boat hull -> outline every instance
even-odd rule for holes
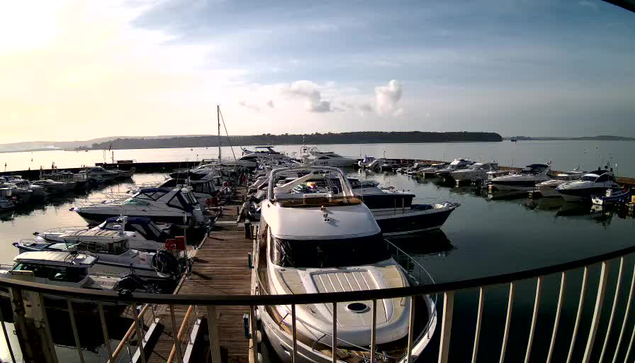
[[[376,221],[380,227],[384,236],[395,236],[418,233],[437,229],[441,228],[454,210],[458,206],[454,204],[449,204],[441,208],[436,208],[426,205],[414,205],[410,208],[404,211],[400,209],[396,211],[373,211]]]
[[[497,190],[502,191],[526,191],[528,192],[534,190],[536,185],[536,181],[532,180],[530,181],[491,181],[490,183],[491,187]]]
[[[568,202],[585,202],[590,201],[593,195],[604,195],[609,187],[592,187],[594,188],[574,189],[557,189],[557,191],[564,200]]]
[[[182,225],[184,222],[184,217],[181,215],[175,215],[171,216],[163,215],[153,215],[141,213],[136,214],[132,213],[126,213],[125,215],[129,217],[146,217],[150,219],[155,222],[166,223],[170,223],[178,225]],[[91,225],[99,224],[103,222],[107,219],[111,217],[117,217],[121,215],[121,213],[97,213],[91,212],[77,211],[78,214]],[[192,221],[193,218],[190,215],[187,220]]]

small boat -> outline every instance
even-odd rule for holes
[[[412,205],[407,208],[402,208],[371,210],[372,213],[384,236],[400,236],[420,233],[430,231],[441,228],[450,215],[460,205],[456,203],[446,202],[432,204],[416,204]]]
[[[4,197],[0,197],[0,212],[6,211],[10,211],[14,209],[15,209],[16,205],[14,201],[12,199],[8,199]]]
[[[600,196],[605,194],[608,188],[619,188],[619,187],[612,172],[608,170],[598,169],[598,170],[585,174],[578,180],[563,183],[556,188],[557,191],[565,201],[572,202],[587,202],[591,200],[591,196],[595,195]]]
[[[370,164],[374,161],[375,161],[375,157],[369,156],[364,156],[364,158],[358,161],[358,167],[364,169],[364,168],[368,168]]]
[[[446,163],[435,163],[437,164],[433,164],[429,167],[423,168],[419,170],[419,174],[424,178],[436,178],[437,176],[437,172],[445,168],[450,164]]]
[[[96,166],[94,167],[88,168],[80,171],[79,174],[86,174],[86,179],[92,183],[97,184],[101,184],[107,182],[113,181],[120,175],[116,172],[108,170],[100,166]]]
[[[361,180],[353,178],[347,178],[355,195],[360,197],[366,206],[372,210],[376,209],[397,208],[408,208],[410,207],[415,196],[415,194],[404,191],[399,191],[393,188],[379,188],[379,183],[371,180]]]
[[[171,178],[167,180],[157,187],[161,188],[190,187],[195,197],[196,197],[200,204],[206,204],[212,198],[216,197],[219,192],[215,184],[215,180],[206,178],[201,179],[197,180],[187,180]]]
[[[605,195],[599,196],[593,195],[591,198],[593,204],[603,206],[626,202],[630,198],[631,190],[618,187],[612,187],[607,189]]]
[[[504,176],[497,177],[490,180],[489,184],[490,190],[505,191],[519,191],[528,192],[534,190],[537,184],[551,179],[548,174],[552,168],[547,164],[531,164],[522,169],[521,171]]]
[[[49,179],[42,180],[38,180],[31,183],[34,185],[42,186],[48,195],[58,195],[65,194],[69,189],[68,185],[64,182],[60,182]],[[74,189],[74,184],[73,187]]]

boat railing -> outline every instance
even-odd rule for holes
[[[197,306],[206,315],[210,338],[208,342],[213,361],[218,362],[221,356],[216,311],[217,306],[243,306],[251,312],[246,332],[253,337],[259,336],[256,322],[258,307],[291,306],[290,353],[292,359],[298,358],[297,323],[296,306],[311,304],[332,304],[335,309],[339,303],[370,300],[377,307],[377,300],[439,294],[443,295],[438,344],[438,362],[447,362],[451,348],[471,355],[473,362],[477,360],[479,349],[498,356],[497,360],[504,361],[507,352],[516,290],[521,283],[534,282],[531,318],[528,332],[520,329],[512,334],[528,334],[514,340],[514,354],[523,355],[526,363],[535,349],[547,352],[546,362],[554,362],[554,350],[561,358],[567,354],[569,362],[573,356],[585,363],[596,360],[615,361],[624,357],[629,361],[635,336],[631,308],[635,285],[635,265],[632,258],[635,253],[635,245],[620,249],[572,261],[496,275],[386,289],[313,294],[267,295],[156,294],[140,293],[119,294],[114,292],[41,284],[18,278],[0,278],[0,289],[9,291],[15,331],[25,361],[41,361],[42,351],[49,362],[57,361],[46,310],[47,302],[43,296],[55,298],[57,302],[66,300],[70,323],[80,361],[84,360],[74,310],[77,301],[90,302],[97,305],[105,341],[110,342],[108,329],[103,312],[103,305],[114,302],[130,304],[135,312],[138,305],[162,305],[171,308]],[[450,345],[456,294],[475,293],[475,288],[478,293],[473,339],[454,339]],[[506,304],[492,305],[489,310],[503,311],[502,339],[488,339],[480,341],[486,290],[497,286],[507,286]],[[546,278],[559,279],[559,290],[554,314],[548,326],[542,326],[546,308],[541,306],[543,284]],[[570,293],[576,294],[577,309],[574,314],[563,313],[564,299],[568,278],[573,273],[582,273],[582,284],[570,283]],[[137,347],[145,348],[144,333],[145,325],[135,313],[134,326],[129,335],[137,335]],[[6,347],[15,360],[13,349],[17,347],[14,339],[9,339],[8,320],[0,316]],[[404,362],[412,362],[414,314],[410,314],[407,356]],[[173,334],[177,361],[182,362],[181,343],[177,334]],[[377,347],[373,338],[369,347],[372,362],[378,357]],[[538,315],[541,315],[541,339],[534,341]],[[258,362],[258,343],[250,344],[249,353]],[[594,301],[591,314],[583,313],[585,302],[590,299]],[[375,336],[377,320],[373,318],[370,334]],[[332,339],[337,342],[337,325],[333,324]],[[33,342],[40,342],[44,350],[34,350]],[[562,315],[576,317],[571,331],[572,319],[561,319]],[[108,358],[112,362],[113,352],[107,343]],[[40,319],[33,316],[38,305],[40,309]],[[610,300],[605,302],[607,290],[611,291]],[[27,295],[30,308],[26,309],[24,299]],[[617,270],[609,280],[609,269]],[[141,361],[146,362],[146,355],[141,353]],[[595,270],[599,269],[598,278],[594,278]],[[336,354],[337,343],[331,346]],[[595,296],[586,296],[589,290]],[[180,326],[173,320],[173,327]]]

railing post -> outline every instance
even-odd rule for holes
[[[7,348],[11,358],[12,363],[16,363],[16,361],[14,353],[12,348],[5,321],[2,311],[1,307],[0,310],[0,317],[1,325]]]
[[[221,355],[219,337],[217,319],[216,314],[216,310],[214,305],[208,305],[206,308],[207,313],[208,331],[210,348],[211,358],[213,363],[221,362]]]
[[[500,358],[499,363],[503,363],[505,357],[507,344],[509,333],[511,319],[513,307],[513,303],[515,286],[514,282],[510,282],[508,302],[506,317],[504,332],[502,345],[501,350]]]
[[[538,277],[537,280],[535,298],[531,324],[530,333],[527,346],[525,358],[524,362],[529,363],[529,360],[533,343],[533,341],[539,308],[542,286],[542,277]]]
[[[180,340],[178,336],[178,328],[177,328],[173,305],[169,305],[171,320],[172,327],[173,341],[178,362],[181,363],[183,358],[181,351],[181,344]]]
[[[297,355],[297,337],[296,316],[296,308],[295,304],[291,304],[292,325],[292,363],[296,363]]]
[[[414,312],[415,308],[415,296],[410,296],[410,309],[409,313],[408,334],[407,357],[406,363],[412,363],[412,348],[414,329],[414,322],[415,316]]]
[[[75,318],[74,310],[70,298],[67,298],[66,301],[71,324],[72,331],[74,338],[80,362],[83,363],[85,362],[81,348],[81,344]]]
[[[628,296],[627,303],[624,314],[624,318],[616,346],[613,358],[612,363],[616,362],[625,330],[627,321],[629,316],[632,299],[632,297],[635,291],[635,263],[634,267]]]
[[[373,298],[372,303],[372,309],[371,332],[371,352],[370,350],[371,357],[371,361],[372,363],[376,362],[376,327],[377,311],[376,313],[377,307],[377,300]]]
[[[256,319],[258,306],[250,306],[250,315],[249,317],[250,329],[252,337],[252,354],[253,362],[258,362],[258,355],[257,334],[257,330]]]
[[[43,317],[44,307],[41,303],[40,294],[27,291],[14,287],[9,288],[15,328],[24,362],[41,362],[43,358],[46,363],[53,363],[57,362],[52,341],[47,335]],[[45,354],[42,358],[42,352],[52,352],[49,354]]]
[[[484,292],[484,288],[479,286],[479,300],[477,312],[477,316],[475,334],[473,349],[472,358],[472,363],[476,363],[479,342],[480,338],[480,334],[482,319],[483,306]]]
[[[581,318],[583,308],[584,304],[584,300],[586,293],[586,289],[588,278],[588,267],[584,267],[583,277],[579,301],[574,328],[572,335],[571,342],[567,359],[566,363],[570,363],[572,358],[573,352]]]
[[[601,352],[600,357],[598,361],[600,363],[603,361],[605,354],[610,334],[614,319],[616,307],[619,299],[619,295],[621,290],[621,285],[623,270],[624,261],[624,257],[620,258],[620,262],[618,270],[618,276],[616,284],[614,297],[609,320],[608,325],[606,329],[606,333]]]
[[[606,286],[608,275],[608,261],[603,261],[601,267],[600,280],[598,288],[598,292],[596,297],[596,301],[595,305],[593,318],[587,343],[585,351],[582,362],[587,363],[590,361],[592,349],[600,320],[601,312],[603,304],[604,297],[606,290]]]
[[[112,350],[109,338],[107,325],[106,321],[103,307],[103,303],[100,301],[98,301],[98,311],[102,327],[102,331],[104,338],[105,345],[107,352],[108,353],[110,362],[114,362]]]
[[[560,288],[558,297],[556,313],[555,315],[553,328],[552,335],[547,358],[546,363],[550,363],[552,359],[555,346],[555,343],[560,320],[563,302],[566,283],[566,272],[562,272],[561,279]]]
[[[137,312],[137,305],[136,303],[132,303],[132,307],[134,311],[134,322],[136,327],[136,331],[138,338],[139,351],[141,360],[142,363],[146,363],[146,359],[144,347],[144,338],[143,330],[139,321],[139,316]],[[181,362],[181,359],[179,359],[179,362]]]
[[[333,302],[333,308],[332,306],[333,311],[332,316],[332,363],[336,363],[337,361],[337,302]]]
[[[449,349],[451,333],[452,321],[453,315],[454,295],[454,291],[449,291],[444,293],[444,302],[442,324],[441,329],[440,345],[439,352],[438,363],[447,363],[449,355]]]

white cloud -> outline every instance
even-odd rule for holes
[[[274,108],[275,106],[273,100],[268,100],[266,103],[266,105],[270,108]]]
[[[318,85],[310,81],[304,80],[293,82],[290,86],[283,88],[283,93],[290,96],[303,99],[305,103],[306,111],[320,113],[335,111],[331,108],[331,102],[323,100]]]
[[[258,112],[261,110],[259,106],[247,103],[246,101],[239,101],[239,105],[256,112]]]
[[[581,0],[583,1],[579,1],[578,4],[584,7],[586,7],[597,11],[598,10],[598,6],[595,2],[587,0]]]
[[[375,88],[375,96],[377,108],[377,113],[384,115],[392,114],[398,117],[397,113],[401,114],[404,112],[403,109],[398,108],[397,105],[402,96],[402,88],[400,83],[396,80],[391,80],[387,85],[383,86],[379,86]]]

